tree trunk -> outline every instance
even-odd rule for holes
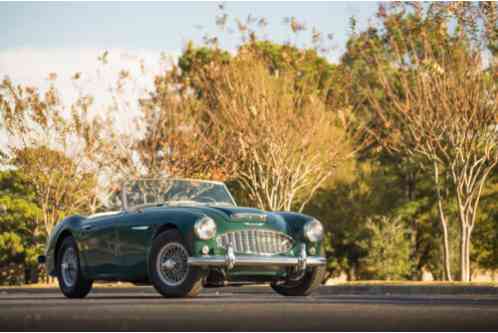
[[[348,269],[346,273],[347,273],[347,280],[350,281],[354,281],[356,280],[356,276],[355,269],[354,265],[351,265]]]
[[[439,217],[440,222],[443,233],[443,261],[444,275],[444,279],[448,281],[452,281],[451,267],[450,260],[450,252],[448,232],[447,222],[446,217],[443,210],[441,193],[439,181],[439,172],[438,168],[437,161],[433,162],[434,179],[436,187],[437,201],[438,205]]]
[[[468,236],[467,237],[467,241],[466,246],[467,244],[466,255],[467,264],[468,278],[468,282],[471,282],[472,278],[470,260],[470,252],[471,238],[472,228],[469,228]]]
[[[462,225],[461,229],[460,250],[460,258],[461,280],[463,282],[470,282],[470,243],[471,233],[472,229],[466,225]]]
[[[443,255],[444,275],[444,279],[448,281],[452,281],[451,267],[450,260],[450,252],[449,243],[448,230],[446,221],[444,217],[440,217],[443,231]]]

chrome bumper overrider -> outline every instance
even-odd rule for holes
[[[208,255],[196,257],[188,257],[188,263],[190,266],[211,267],[225,267],[230,269],[236,266],[251,266],[255,267],[268,266],[286,266],[290,267],[294,266],[301,270],[303,270],[309,267],[321,266],[326,264],[326,258],[318,256],[307,256],[305,245],[301,246],[300,257],[282,256],[259,256],[235,255],[232,247],[228,246],[225,256],[212,256]]]

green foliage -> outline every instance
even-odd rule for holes
[[[492,179],[491,185],[486,188],[482,200],[482,210],[475,227],[474,236],[474,240],[472,244],[471,258],[475,265],[472,269],[479,268],[493,270],[498,269],[498,181],[496,174]]]
[[[13,232],[5,232],[0,234],[0,250],[1,248],[0,257],[0,262],[5,263],[14,261],[20,261],[19,259],[24,251],[24,247],[21,240],[20,236]]]
[[[205,46],[201,47],[195,47],[191,41],[187,46],[178,60],[178,65],[181,70],[184,77],[188,77],[188,76],[195,67],[201,65],[207,65],[212,62],[216,62],[227,63],[230,61],[230,54],[226,51],[215,48]]]
[[[238,53],[252,52],[267,65],[270,72],[274,75],[279,75],[286,72],[299,73],[296,83],[297,87],[303,89],[311,89],[309,93],[318,93],[324,97],[329,105],[333,107],[345,107],[348,93],[344,84],[346,74],[340,66],[331,63],[325,58],[321,56],[313,49],[301,49],[292,45],[275,43],[271,41],[251,39],[240,46]],[[178,66],[181,70],[183,79],[187,81],[196,75],[196,71],[205,66],[215,64],[227,64],[238,55],[231,56],[227,51],[214,47],[203,46],[197,47],[190,42],[178,61]]]
[[[34,195],[33,199],[39,207],[43,208],[43,227],[40,231],[48,234],[53,226],[60,220],[68,215],[84,212],[89,210],[88,204],[94,192],[97,180],[95,174],[81,170],[76,162],[64,154],[63,152],[51,149],[45,146],[20,149],[15,151],[15,155],[11,162],[24,176],[29,178],[32,189],[30,193]]]
[[[361,271],[361,259],[369,253],[358,245],[368,237],[365,228],[365,224],[369,217],[376,215],[385,215],[398,205],[402,196],[399,190],[400,188],[392,174],[386,174],[386,169],[374,163],[367,162],[363,163],[344,165],[338,172],[332,182],[329,183],[326,189],[321,190],[305,212],[317,217],[324,223],[330,237],[328,241],[329,246],[327,250],[334,259],[335,263],[330,265],[337,267],[338,272],[342,271],[347,273],[349,279],[356,279]]]
[[[36,271],[36,257],[42,253],[42,246],[45,241],[45,237],[37,231],[37,221],[41,216],[41,210],[34,201],[34,196],[33,187],[25,177],[17,171],[2,171],[0,175],[0,265],[0,283],[17,284],[25,281],[24,272],[26,268]]]
[[[431,182],[430,176],[413,164],[402,162],[386,155],[373,155],[365,162],[352,162],[340,168],[332,181],[320,192],[305,212],[317,217],[324,223],[327,231],[326,247],[329,258],[329,269],[333,276],[345,271],[349,279],[370,278],[366,271],[363,259],[369,255],[369,249],[359,246],[371,237],[366,226],[368,220],[377,216],[396,216],[410,231],[411,242],[410,257],[412,270],[408,276],[415,280],[420,279],[423,270],[429,271],[437,278],[441,277],[439,241],[440,235],[434,198],[430,188]]]
[[[347,81],[346,74],[342,67],[331,63],[314,49],[300,49],[292,45],[284,44],[277,44],[267,40],[261,41],[255,40],[242,45],[240,53],[247,49],[252,49],[268,66],[270,72],[275,74],[290,71],[299,73],[299,80],[295,83],[302,89],[311,89],[310,93],[319,92],[319,95],[323,96],[329,106],[333,109],[347,107],[347,85],[343,84]]]
[[[409,235],[409,231],[400,219],[392,219],[382,216],[383,217],[372,218],[367,221],[365,227],[368,234],[368,238],[359,243],[359,247],[368,253],[361,261],[364,269],[366,273],[375,279],[392,280],[406,279],[410,275],[412,262],[410,259],[411,250],[412,246]]]

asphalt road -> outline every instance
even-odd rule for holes
[[[309,297],[288,298],[274,294],[270,288],[256,287],[209,289],[196,298],[186,299],[166,299],[159,297],[151,287],[132,288],[104,288],[94,290],[86,299],[78,300],[65,299],[57,289],[16,289],[0,291],[0,330],[61,331],[138,331],[202,331],[206,330],[229,331],[317,331],[422,330],[449,330],[454,331],[477,330],[498,331],[498,295],[427,296],[419,295],[335,295],[326,287]]]

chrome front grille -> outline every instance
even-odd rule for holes
[[[217,245],[226,249],[230,245],[231,245],[235,253],[266,255],[271,255],[285,253],[289,251],[293,246],[293,239],[285,234],[283,233],[270,230],[254,229],[247,229],[225,233],[217,237]]]

